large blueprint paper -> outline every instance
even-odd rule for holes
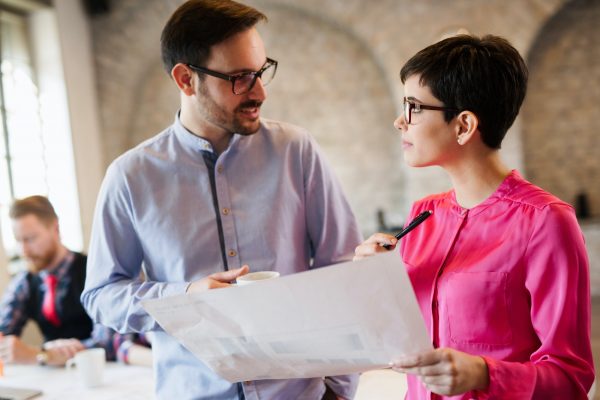
[[[169,334],[175,337],[189,350],[219,375],[231,382],[260,379],[285,379],[340,375],[387,367],[395,357],[426,350],[432,347],[409,280],[405,268],[396,252],[390,252],[360,261],[344,263],[244,286],[237,286],[200,293],[144,301],[143,306]]]

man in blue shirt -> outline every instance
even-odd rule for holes
[[[257,10],[232,1],[191,0],[178,8],[167,23],[160,38],[165,68],[180,91],[181,107],[172,126],[119,157],[109,167],[98,198],[90,246],[88,274],[82,300],[86,308],[96,321],[122,332],[154,331],[152,342],[157,396],[163,399],[320,399],[325,396],[342,399],[352,399],[356,386],[356,376],[285,380],[266,380],[231,384],[218,376],[160,328],[141,306],[141,300],[194,292],[229,286],[229,282],[251,270],[275,270],[285,275],[350,259],[354,248],[361,240],[355,219],[339,185],[310,135],[300,127],[260,118],[260,109],[267,96],[265,87],[275,75],[278,62],[267,57],[262,40],[254,26],[266,17]],[[138,279],[142,267],[146,280]]]

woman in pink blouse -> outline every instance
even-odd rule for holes
[[[507,131],[514,121],[525,96],[528,72],[523,59],[506,40],[494,36],[476,37],[461,35],[441,41],[420,51],[405,64],[400,73],[405,87],[404,112],[394,123],[401,132],[405,160],[412,167],[441,166],[448,174],[454,187],[451,191],[427,197],[413,204],[410,219],[428,209],[434,214],[402,239],[401,252],[435,350],[398,359],[393,368],[408,374],[408,399],[585,399],[595,377],[590,344],[590,313],[589,268],[583,237],[571,206],[523,179],[517,171],[508,169],[501,160],[498,150]],[[355,260],[385,251],[384,245],[396,245],[396,238],[378,232],[356,248]]]

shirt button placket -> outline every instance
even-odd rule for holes
[[[228,185],[227,178],[225,174],[225,169],[224,164],[227,158],[220,158],[218,162],[215,166],[216,177],[216,183],[220,206],[221,206],[220,211],[224,237],[224,241],[226,248],[226,254],[229,259],[228,263],[230,268],[236,268],[239,261],[236,257],[238,257],[237,242],[235,239],[235,233],[233,215],[227,189]]]

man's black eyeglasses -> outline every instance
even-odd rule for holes
[[[276,73],[278,62],[275,60],[268,58],[266,62],[260,70],[253,72],[244,72],[237,74],[229,75],[191,64],[186,64],[192,69],[201,73],[225,80],[230,81],[232,85],[232,90],[234,94],[241,95],[251,91],[259,77],[264,87],[271,82]]]

